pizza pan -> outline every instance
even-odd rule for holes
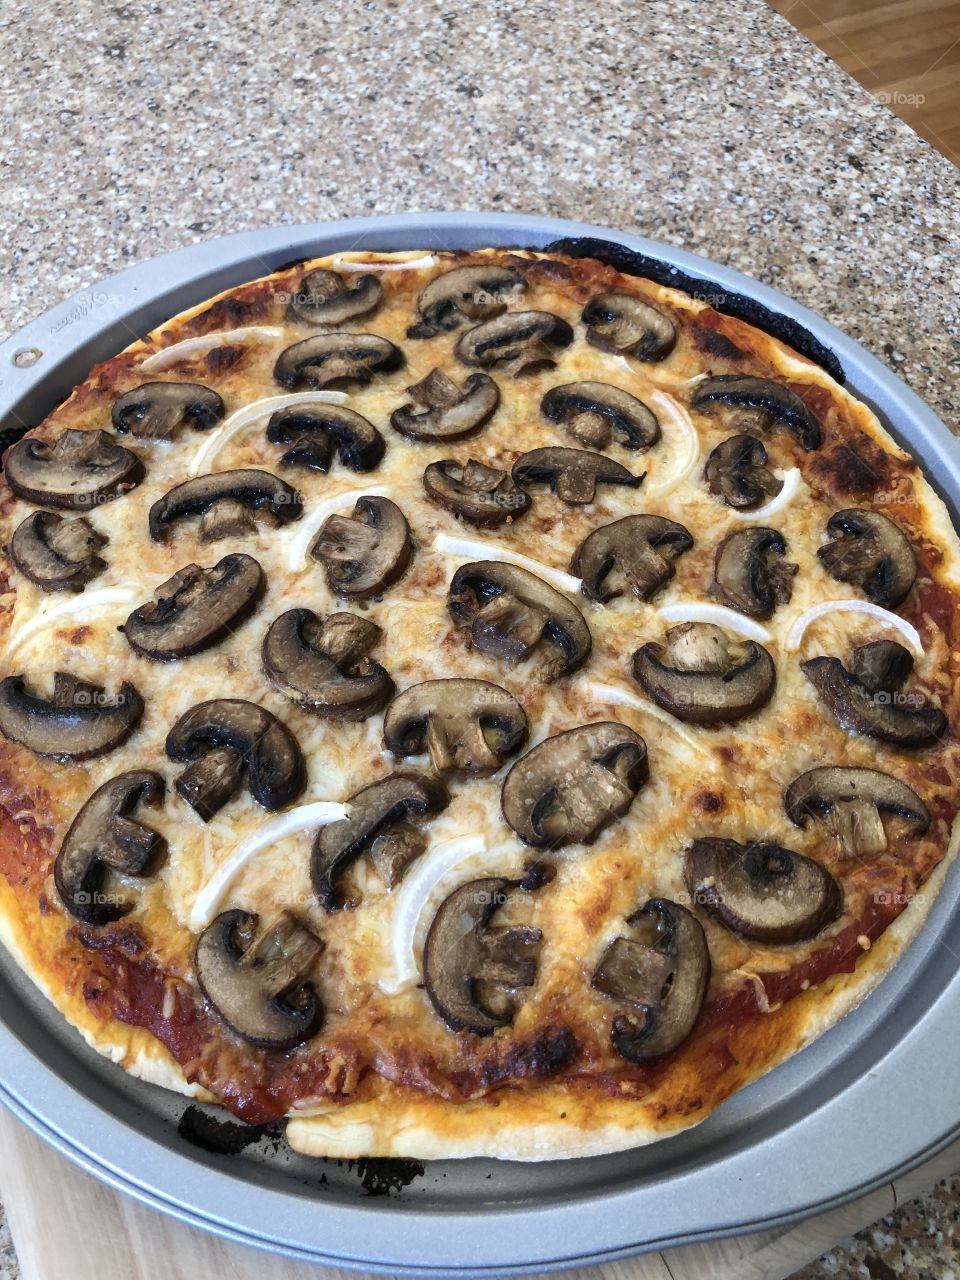
[[[503,1276],[620,1258],[635,1252],[783,1224],[865,1193],[933,1154],[960,1133],[960,870],[954,866],[915,943],[867,1001],[810,1047],[733,1098],[700,1127],[650,1147],[606,1157],[528,1165],[482,1160],[433,1162],[420,1169],[407,1162],[335,1162],[298,1157],[270,1132],[231,1154],[210,1147],[199,1110],[178,1096],[131,1079],[88,1049],[3,954],[0,958],[0,1100],[64,1154],[108,1183],[187,1222],[236,1240],[302,1259],[405,1275]],[[0,427],[33,426],[90,370],[164,319],[204,298],[297,259],[351,249],[390,250],[563,245],[606,254],[708,298],[715,305],[767,326],[832,367],[914,454],[955,514],[960,500],[957,441],[918,398],[863,349],[802,306],[732,270],[665,245],[608,230],[538,217],[458,213],[387,217],[253,231],[181,250],[116,275],[49,310],[0,347]]]

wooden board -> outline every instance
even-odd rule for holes
[[[0,1186],[24,1280],[202,1280],[224,1277],[233,1280],[356,1280],[355,1273],[286,1260],[225,1241],[176,1221],[114,1191],[72,1165],[0,1107]],[[933,1186],[935,1182],[960,1168],[960,1141],[914,1173],[854,1203],[792,1228],[650,1254],[624,1262],[562,1273],[571,1280],[781,1280],[852,1233]]]

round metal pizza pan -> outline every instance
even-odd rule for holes
[[[188,1142],[178,1128],[187,1100],[131,1078],[90,1050],[22,976],[5,952],[0,953],[0,1100],[65,1155],[102,1179],[165,1212],[229,1238],[307,1260],[405,1275],[503,1276],[613,1259],[645,1250],[783,1224],[865,1193],[932,1155],[960,1133],[960,870],[954,867],[915,942],[870,998],[818,1041],[735,1097],[700,1127],[654,1146],[607,1157],[533,1164],[474,1160],[430,1163],[398,1193],[373,1197],[397,1172],[341,1162],[301,1159],[269,1136],[234,1155],[212,1153]],[[393,216],[249,232],[184,249],[122,272],[47,311],[0,347],[0,424],[37,424],[93,366],[184,307],[296,259],[335,251],[466,248],[494,245],[541,247],[564,237],[595,237],[643,254],[707,284],[715,295],[750,300],[798,323],[837,356],[853,391],[871,403],[894,434],[916,455],[955,515],[960,502],[957,441],[929,409],[879,362],[827,323],[788,298],[727,268],[659,243],[608,230],[539,217],[458,213]]]

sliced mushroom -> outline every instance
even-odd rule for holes
[[[417,413],[412,404],[404,404],[391,415],[391,426],[409,438],[426,441],[446,440],[460,438],[477,430],[487,422],[496,410],[500,401],[499,389],[493,379],[483,373],[470,374],[462,390],[440,368],[436,368],[422,380],[408,389],[415,403],[426,407]]]
[[[149,514],[149,531],[155,541],[164,541],[174,523],[196,516],[201,516],[200,541],[208,541],[255,531],[257,520],[276,524],[298,519],[302,513],[301,495],[287,483],[268,472],[258,469],[235,469],[199,476],[177,485],[151,506]]]
[[[822,437],[822,428],[818,419],[799,396],[782,384],[756,376],[735,373],[708,377],[695,385],[690,402],[693,409],[699,412],[711,413],[726,406],[753,412],[760,426],[767,428],[778,426],[792,433],[806,451],[819,448]]]
[[[569,433],[591,448],[602,450],[608,446],[615,433],[624,447],[634,450],[654,445],[660,438],[660,427],[656,416],[643,402],[620,388],[601,382],[582,381],[558,386],[548,391],[541,401],[541,413],[550,421],[564,425]]]
[[[423,473],[423,485],[427,497],[442,507],[478,527],[495,527],[518,520],[529,508],[532,503],[529,495],[515,484],[513,478],[506,472],[471,459],[465,464],[453,459],[444,459],[430,464]]]
[[[894,608],[902,602],[912,588],[917,572],[917,562],[911,543],[898,524],[888,517],[872,510],[852,508],[836,512],[827,523],[826,529],[831,540],[819,549],[817,554],[825,569],[834,579],[859,587],[872,602],[887,608]]]
[[[784,803],[787,816],[798,826],[803,826],[809,815],[824,822],[840,842],[842,851],[846,856],[868,857],[884,852],[888,842],[881,815],[888,814],[901,818],[910,834],[923,834],[931,824],[929,810],[917,793],[905,783],[884,772],[875,769],[840,766],[821,766],[802,774],[792,782],[785,793]]]
[[[792,593],[792,580],[799,566],[785,560],[787,545],[783,535],[773,528],[752,527],[728,535],[719,545],[716,552],[714,578],[710,592],[724,604],[750,617],[765,618],[770,616],[778,604],[788,603]]]
[[[69,673],[55,672],[52,698],[41,698],[27,691],[23,675],[8,676],[0,682],[0,734],[38,754],[63,762],[87,760],[108,753],[125,742],[142,717],[145,702],[131,683],[124,681],[116,694],[108,694],[102,686],[81,680]]]
[[[264,575],[258,562],[248,555],[236,553],[225,556],[212,568],[202,568],[194,563],[185,566],[155,590],[153,599],[131,613],[122,629],[133,649],[152,660],[165,661],[183,658],[210,648],[231,633],[255,608],[264,591]]]
[[[843,907],[843,891],[837,880],[816,861],[778,845],[765,843],[743,845],[731,839],[711,837],[692,841],[685,855],[685,880],[694,901],[739,936],[765,944],[788,944],[811,938],[839,916]]]
[[[523,882],[499,877],[487,877],[463,884],[448,896],[436,913],[425,940],[423,956],[424,985],[434,1010],[451,1030],[484,1036],[512,1022],[516,1011],[514,1001],[500,999],[494,1008],[491,989],[511,993],[534,985],[542,935],[539,929],[521,925],[491,926],[490,920],[515,890],[525,887]]]
[[[516,271],[504,266],[491,264],[455,268],[436,277],[422,290],[417,302],[419,321],[408,329],[407,336],[413,338],[430,338],[440,332],[455,329],[467,320],[488,320],[506,311],[507,299],[523,294],[527,283]]]
[[[948,727],[947,717],[938,707],[922,704],[924,699],[899,691],[913,668],[913,657],[901,646],[889,641],[881,641],[856,648],[849,671],[837,657],[819,656],[801,663],[801,668],[846,732],[861,734],[901,746],[909,747],[927,745],[942,738]]]
[[[322,389],[335,384],[367,384],[374,376],[392,372],[402,367],[404,360],[402,352],[389,340],[376,334],[331,332],[314,336],[297,343],[281,352],[274,369],[275,380],[283,386],[293,389]]]
[[[191,763],[178,779],[175,788],[205,822],[209,820],[239,788],[244,772],[251,797],[266,810],[278,810],[296,799],[305,788],[306,774],[303,758],[295,738],[279,720],[264,708],[243,699],[214,699],[194,705],[177,720],[166,737],[165,750],[171,760]]]
[[[556,848],[575,843],[591,844],[615,819],[624,816],[649,775],[645,740],[618,722],[601,722],[574,728],[545,739],[517,761],[507,775],[502,788],[501,802],[504,819],[526,844]]]
[[[676,327],[669,317],[659,310],[636,296],[616,291],[597,294],[589,300],[583,309],[581,319],[587,327],[587,341],[602,350],[631,356],[641,361],[659,361],[666,357],[674,347],[677,336]]]
[[[630,589],[640,600],[648,600],[659,587],[673,577],[677,558],[693,546],[694,538],[683,525],[663,517],[652,515],[633,515],[597,528],[578,546],[571,563],[571,571],[581,577],[583,595],[603,604]]]
[[[705,726],[738,721],[763,707],[772,697],[776,681],[775,665],[769,652],[758,643],[733,637],[713,624],[688,622],[667,630],[665,644],[649,642],[633,654],[633,676],[652,700],[682,721]]]
[[[37,511],[25,518],[13,533],[9,549],[11,560],[23,575],[46,591],[82,591],[85,585],[106,568],[106,561],[96,553],[109,541],[83,517],[67,520],[53,512]]]
[[[463,564],[452,577],[448,598],[448,607],[456,625],[470,628],[474,648],[509,661],[524,659],[539,645],[544,645],[537,674],[545,683],[578,669],[589,655],[592,643],[590,632],[582,613],[565,596],[527,570],[497,561],[480,561]]]
[[[586,504],[594,500],[599,483],[638,488],[644,475],[636,476],[618,462],[602,454],[587,450],[559,447],[544,447],[527,452],[518,459],[512,469],[513,480],[520,486],[546,484],[563,501],[569,504]]]
[[[365,787],[349,797],[350,817],[321,828],[314,841],[311,868],[312,884],[321,908],[330,911],[354,904],[345,900],[337,885],[338,879],[351,863],[379,842],[381,848],[399,831],[407,853],[417,857],[425,846],[421,837],[411,845],[409,838],[412,825],[439,813],[450,800],[445,788],[437,779],[396,772]],[[380,859],[378,869],[388,871],[385,877],[390,888],[411,858],[407,857],[399,867],[392,859],[388,866]],[[391,853],[396,851],[389,843],[385,846]]]
[[[358,472],[372,471],[380,462],[385,452],[385,442],[379,431],[362,415],[342,406],[318,403],[314,405],[295,405],[276,411],[269,420],[266,435],[271,443],[291,446],[279,458],[282,463],[327,473],[336,451],[342,465]]]
[[[26,437],[12,446],[5,456],[4,472],[8,485],[17,496],[28,502],[60,509],[87,509],[120,497],[138,485],[144,477],[143,463],[134,453],[118,444],[113,436],[102,430],[90,431],[67,429],[52,443],[33,437]]]
[[[204,431],[216,426],[225,417],[225,407],[222,399],[216,392],[200,384],[172,382],[148,382],[125,393],[115,401],[112,411],[112,422],[115,430],[121,434],[130,433],[138,438],[172,440],[183,426]]]
[[[431,680],[408,688],[391,702],[384,717],[384,744],[395,756],[408,757],[428,751],[434,768],[441,775],[468,776],[486,776],[500,768],[505,759],[519,751],[526,740],[528,728],[526,715],[517,699],[505,689],[489,681],[455,678]]]
[[[486,368],[496,365],[512,376],[554,364],[555,352],[573,342],[573,330],[566,321],[550,313],[539,311],[509,312],[465,332],[456,343],[453,353],[464,363],[470,366]]]
[[[714,448],[708,459],[704,473],[709,491],[735,510],[749,510],[757,507],[766,500],[776,496],[783,487],[783,481],[777,478],[767,464],[767,453],[763,443],[756,437],[745,433],[730,437]]]
[[[366,273],[356,276],[348,285],[341,275],[329,269],[317,268],[302,277],[296,293],[290,298],[289,311],[292,318],[313,326],[337,326],[371,314],[381,305],[384,295],[382,284],[375,274]]]
[[[376,596],[399,579],[407,568],[413,550],[408,523],[399,507],[386,497],[362,496],[357,500],[352,516],[331,515],[324,523],[310,551],[312,557],[323,564],[326,581],[330,591],[339,596],[360,599]]]
[[[201,991],[218,1016],[245,1041],[265,1049],[289,1050],[311,1038],[321,1027],[325,1011],[309,978],[324,945],[300,920],[284,912],[271,927],[258,933],[259,917],[236,909],[221,913],[199,936],[195,956],[195,970]]]
[[[54,864],[54,881],[63,906],[75,918],[87,924],[101,925],[119,918],[130,910],[132,904],[119,894],[106,892],[111,875],[144,877],[152,873],[166,854],[166,841],[160,834],[138,822],[132,816],[139,805],[159,806],[166,790],[163,778],[153,771],[138,770],[124,773],[102,784],[85,803],[72,821]]]
[[[333,719],[359,721],[381,710],[393,694],[394,684],[385,669],[367,656],[382,635],[381,627],[350,613],[335,613],[321,619],[309,609],[299,608],[286,611],[272,623],[263,641],[262,658],[266,672],[288,697],[313,713]]]
[[[641,1016],[619,1015],[613,1021],[612,1042],[617,1052],[629,1062],[640,1064],[662,1056],[679,1047],[691,1034],[704,1000],[711,970],[709,951],[701,925],[687,909],[667,899],[651,899],[625,922],[640,936],[616,938],[606,950],[591,981],[594,988],[617,1001],[634,1006]]]

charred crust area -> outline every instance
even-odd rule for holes
[[[277,285],[275,278],[268,277],[242,287],[219,299],[184,323],[181,330],[172,340],[178,341],[186,337],[201,336],[223,329],[230,329],[258,325],[275,315],[277,307],[275,296]]]
[[[708,355],[729,361],[739,361],[745,359],[748,354],[740,348],[716,327],[704,322],[700,322],[691,325],[691,332],[693,343],[698,350]]]
[[[863,431],[848,432],[844,440],[836,441],[809,458],[805,467],[806,477],[820,493],[842,498],[853,496],[875,497],[888,493],[896,479],[917,470],[915,460],[895,458]]]

